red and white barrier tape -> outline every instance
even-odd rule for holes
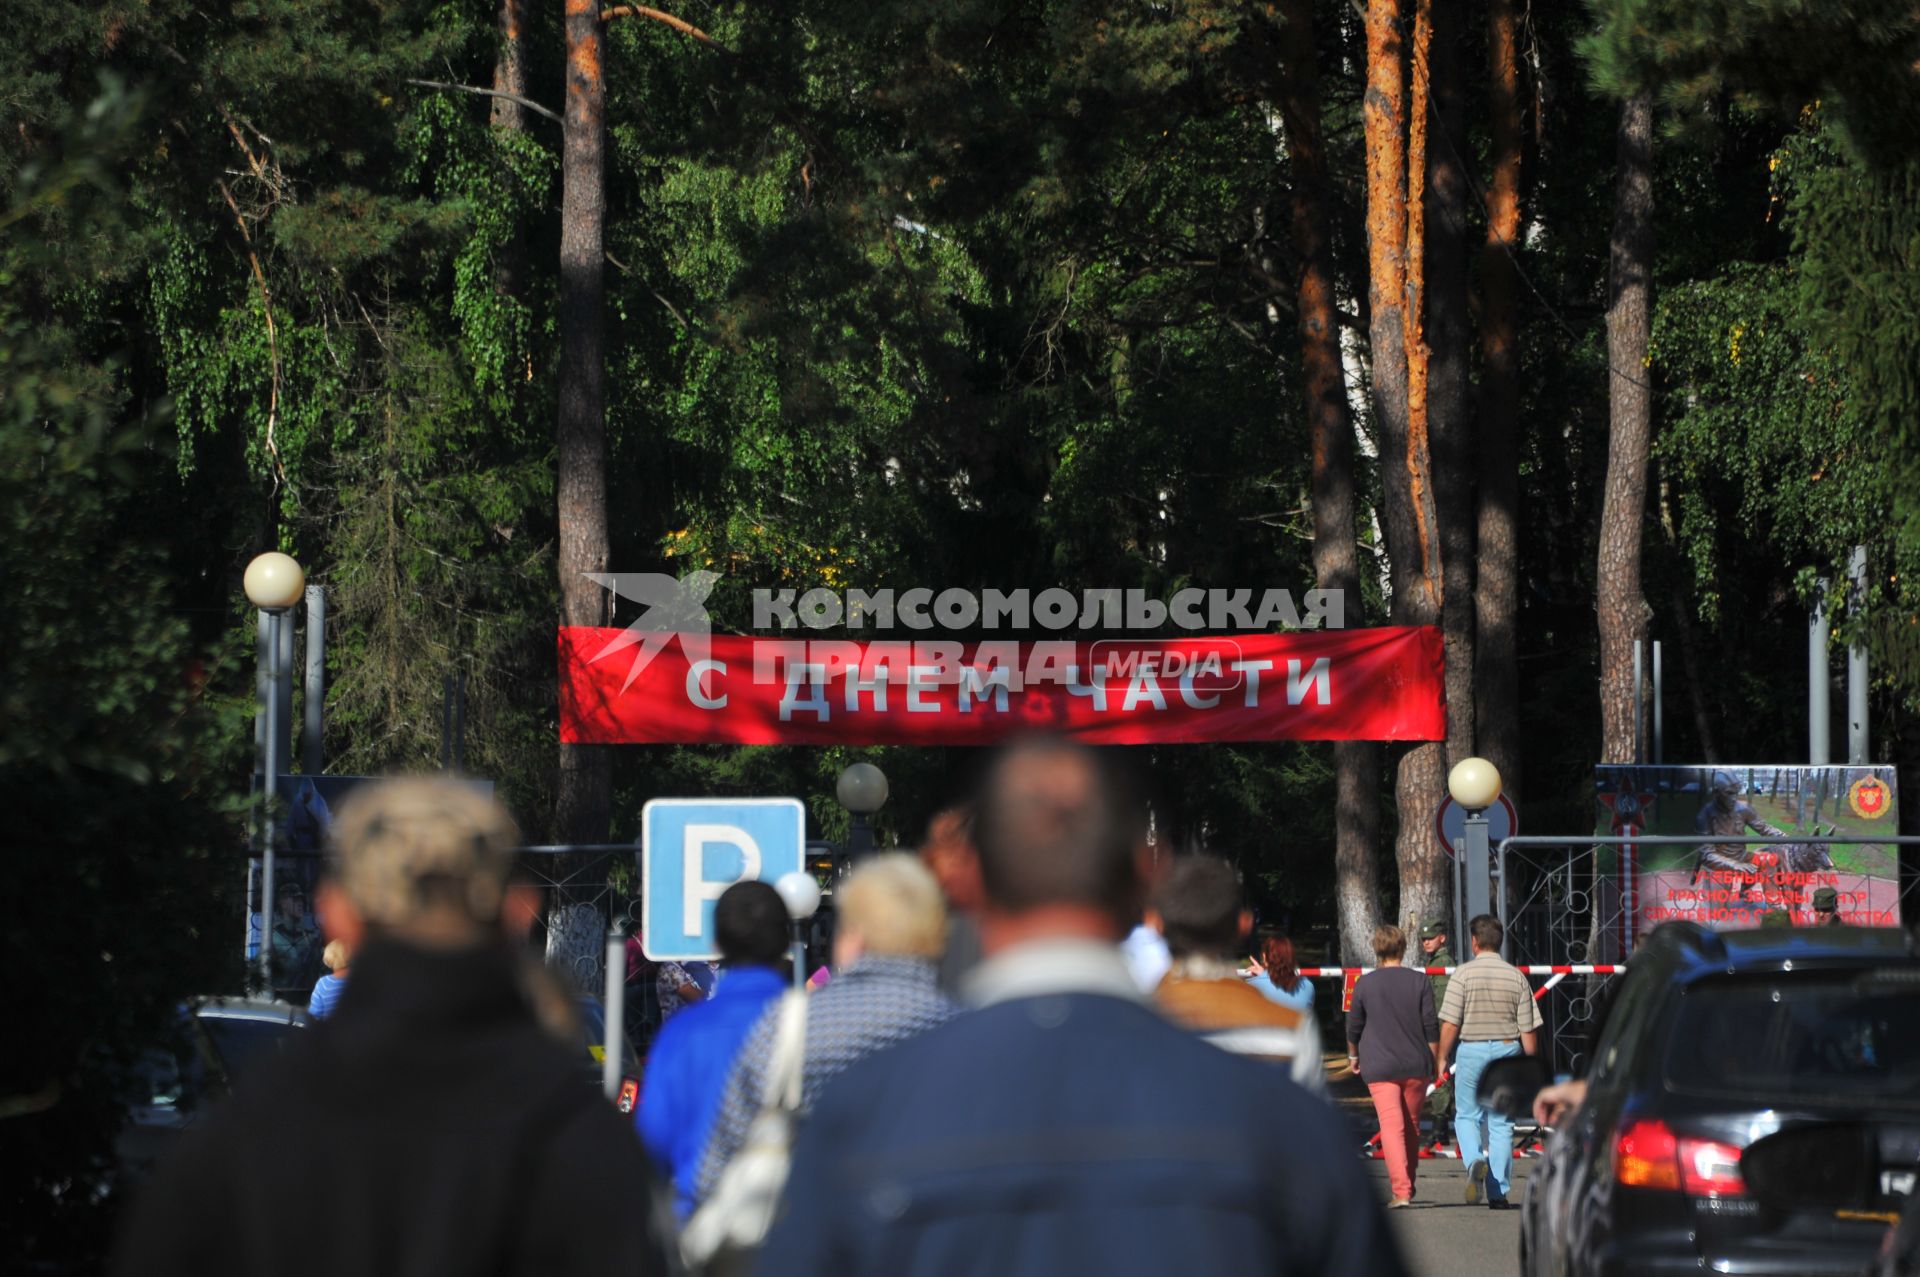
[[[1596,965],[1528,966],[1517,968],[1529,975],[1547,974],[1551,977],[1532,995],[1536,1001],[1570,975],[1615,974],[1626,971],[1622,964],[1601,964]],[[1301,968],[1301,974],[1308,976],[1335,976],[1355,972],[1363,974],[1376,968]],[[1420,1158],[1459,1158],[1458,1150],[1450,1152],[1437,1143],[1420,1149]],[[1375,1131],[1361,1152],[1364,1158],[1383,1159],[1380,1133]],[[1438,1079],[1428,1084],[1425,1094],[1429,1097],[1454,1076],[1454,1070],[1449,1069]],[[1515,1153],[1519,1157],[1537,1156],[1538,1141],[1528,1148]],[[1459,968],[1423,968],[1427,974],[1451,974]]]

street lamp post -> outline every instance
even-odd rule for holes
[[[794,987],[797,992],[805,986],[805,949],[803,929],[818,909],[821,899],[821,890],[813,875],[802,870],[782,875],[774,884],[785,905],[791,921],[793,939],[791,951]]]
[[[1493,763],[1481,758],[1468,758],[1455,765],[1448,775],[1448,789],[1451,796],[1465,811],[1463,844],[1461,849],[1464,898],[1460,922],[1464,933],[1465,924],[1474,917],[1492,912],[1491,865],[1487,811],[1500,797],[1501,778]]]
[[[625,950],[626,946],[625,920],[616,915],[607,933],[605,959],[603,1008],[604,1052],[602,1059],[602,1084],[605,1098],[611,1102],[618,1096],[624,1060],[624,997],[626,966]]]
[[[246,568],[243,584],[248,599],[266,616],[268,628],[268,673],[262,707],[266,727],[263,765],[261,891],[261,921],[256,982],[264,997],[272,998],[271,935],[275,885],[275,837],[272,804],[282,761],[279,756],[283,726],[279,721],[278,683],[282,633],[288,610],[303,598],[305,585],[304,571],[292,557],[275,551],[256,556]]]
[[[883,806],[889,795],[887,776],[876,766],[862,762],[853,764],[844,769],[837,781],[836,796],[840,805],[850,813],[851,819],[847,851],[849,864],[856,863],[875,848],[870,817]]]

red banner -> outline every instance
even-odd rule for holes
[[[1442,639],[1436,628],[1385,628],[1169,639],[1017,642],[1013,641],[780,639],[739,636],[678,636],[635,667],[635,636],[617,628],[566,627],[559,631],[560,740],[569,743],[895,744],[988,745],[1019,734],[1043,732],[1103,745],[1277,740],[1440,740],[1445,734]]]

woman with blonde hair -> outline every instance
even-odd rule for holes
[[[1402,966],[1407,944],[1403,930],[1390,924],[1377,927],[1371,940],[1379,968],[1361,976],[1354,986],[1347,1023],[1349,1067],[1364,1079],[1375,1108],[1392,1192],[1391,1209],[1412,1205],[1419,1154],[1420,1113],[1429,1083],[1439,1068],[1439,1022],[1430,982],[1424,973]]]
[[[350,952],[344,941],[336,939],[327,942],[321,959],[330,972],[321,976],[314,986],[310,998],[308,1009],[309,1019],[322,1020],[332,1013],[345,986],[350,962]]]
[[[800,1063],[801,1096],[793,1120],[803,1122],[823,1089],[856,1061],[947,1021],[960,1009],[937,988],[937,965],[946,945],[947,912],[939,883],[917,857],[898,851],[866,857],[837,892],[832,981],[804,998]],[[759,1111],[782,1023],[778,1008],[765,1012],[738,1055],[704,1151],[696,1197],[703,1201],[714,1194],[729,1162],[745,1145]]]

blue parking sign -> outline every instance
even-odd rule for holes
[[[803,804],[795,798],[750,799],[654,799],[644,806],[642,820],[643,951],[652,960],[712,959],[718,956],[713,933],[714,904],[727,887],[749,878],[770,882],[804,867],[805,815]]]

